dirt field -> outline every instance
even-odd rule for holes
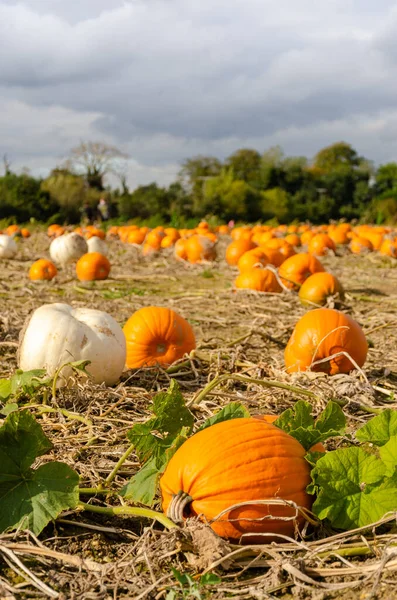
[[[296,294],[259,294],[232,290],[236,272],[222,260],[227,239],[220,242],[216,264],[191,266],[176,262],[168,252],[143,260],[138,250],[115,241],[110,241],[111,278],[86,286],[77,281],[72,267],[60,273],[52,283],[32,284],[26,275],[33,260],[48,256],[49,241],[42,232],[20,242],[18,260],[3,261],[0,282],[0,377],[9,377],[15,369],[18,335],[29,312],[45,303],[59,302],[105,310],[122,325],[137,308],[151,305],[172,307],[188,320],[195,331],[198,348],[195,356],[168,371],[152,368],[124,372],[120,385],[110,389],[80,380],[72,390],[59,390],[53,412],[31,409],[53,443],[54,449],[45,459],[65,461],[80,474],[83,488],[96,488],[109,475],[129,445],[125,434],[133,424],[149,419],[153,394],[167,389],[171,378],[176,378],[186,399],[191,400],[215,377],[222,374],[240,374],[256,379],[281,382],[314,392],[313,408],[318,413],[331,398],[341,401],[352,429],[384,407],[397,408],[397,261],[373,255],[357,256],[348,254],[323,259],[324,266],[339,278],[347,291],[344,309],[361,324],[371,347],[363,370],[368,381],[359,373],[329,377],[323,374],[286,375],[282,353],[297,320],[306,312]],[[216,537],[208,527],[196,522],[170,532],[149,520],[71,512],[47,527],[37,540],[25,532],[0,535],[0,597],[83,599],[210,598],[258,599],[279,598],[394,598],[397,582],[397,552],[392,555],[397,536],[389,522],[371,530],[341,534],[319,527],[301,542],[262,546],[234,546]],[[233,400],[243,403],[252,414],[279,413],[304,396],[289,390],[226,379],[192,409],[198,423]],[[119,470],[113,486],[120,489],[140,467],[133,453]],[[85,497],[84,501],[99,506],[120,506],[124,499],[105,495]],[[215,579],[199,579],[206,571],[216,574]],[[66,410],[83,419],[70,418]]]

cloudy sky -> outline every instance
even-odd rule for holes
[[[68,150],[82,140],[105,141],[129,153],[129,180],[131,187],[153,181],[167,185],[174,177],[183,159],[198,154],[215,155],[222,159],[240,147],[252,147],[261,151],[279,143],[287,154],[313,156],[318,149],[340,139],[352,143],[359,153],[378,163],[397,159],[397,0],[112,0],[0,0],[0,155],[7,153],[15,170],[27,166],[36,174],[44,174],[67,156]]]

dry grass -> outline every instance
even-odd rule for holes
[[[373,256],[360,257],[348,255],[328,258],[323,262],[343,283],[347,292],[345,309],[363,326],[371,345],[364,370],[367,382],[360,373],[330,377],[323,374],[286,375],[283,363],[283,350],[297,320],[305,312],[295,294],[265,295],[232,290],[235,272],[222,261],[213,265],[185,266],[166,254],[150,259],[142,259],[136,249],[111,241],[112,278],[87,287],[77,282],[72,268],[60,274],[53,283],[31,284],[26,275],[32,261],[48,254],[48,241],[42,233],[22,242],[18,260],[3,261],[0,285],[0,377],[8,376],[16,367],[16,343],[26,315],[43,303],[59,301],[108,311],[122,325],[135,309],[152,304],[172,307],[189,320],[198,339],[198,352],[170,372],[155,368],[125,372],[119,385],[111,389],[79,380],[73,389],[59,391],[54,412],[35,414],[55,446],[49,458],[63,460],[80,473],[84,487],[96,487],[110,473],[128,445],[125,434],[132,425],[149,418],[152,395],[169,386],[170,377],[176,378],[199,423],[232,400],[242,402],[252,413],[280,413],[302,396],[287,389],[263,386],[226,377],[196,406],[194,401],[207,383],[217,376],[239,374],[266,381],[273,380],[313,392],[313,411],[317,412],[331,399],[343,401],[350,428],[355,428],[384,406],[397,408],[397,269],[394,261]],[[365,530],[339,534],[326,530],[311,530],[301,541],[236,547],[216,537],[206,525],[192,521],[182,529],[168,532],[150,522],[135,518],[113,518],[85,513],[71,513],[47,527],[38,540],[26,533],[0,536],[0,598],[51,597],[80,599],[165,598],[169,589],[175,589],[177,598],[328,598],[393,598],[397,579],[397,535],[393,526],[395,516]],[[132,454],[118,473],[113,487],[123,486],[140,466]],[[170,567],[194,577],[195,589],[182,591]],[[212,571],[222,578],[220,584],[203,586],[198,582],[201,574]],[[63,415],[57,408],[68,409],[84,419],[76,419]],[[114,502],[111,498],[92,497],[90,503]]]

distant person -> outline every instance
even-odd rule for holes
[[[86,201],[83,205],[82,210],[83,218],[90,226],[93,222],[95,216],[93,206],[87,202]]]
[[[234,220],[230,220],[228,224],[228,227],[231,229],[233,229],[235,225],[235,221]]]
[[[99,201],[98,208],[98,212],[101,220],[106,222],[109,218],[109,205],[105,198],[101,198]]]

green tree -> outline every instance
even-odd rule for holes
[[[260,187],[261,171],[261,156],[258,151],[251,149],[239,149],[228,157],[225,162],[225,166],[232,169],[236,180],[241,180],[246,182],[254,187]]]
[[[56,168],[50,174],[41,184],[41,189],[45,192],[49,193],[51,197],[58,205],[64,218],[69,221],[74,222],[78,221],[81,215],[80,211],[85,201],[89,201],[88,187],[82,175],[76,175],[65,169]],[[92,202],[97,198],[91,198]]]
[[[208,178],[216,176],[221,172],[222,164],[216,157],[206,156],[199,155],[184,161],[179,172],[180,181],[185,187],[192,199],[193,211],[195,215],[201,216],[206,213],[203,212],[202,205],[204,198],[204,189]]]
[[[382,194],[390,190],[397,188],[397,163],[391,162],[384,165],[380,165],[376,173],[375,181],[376,195]]]
[[[288,193],[280,187],[276,187],[261,192],[262,200],[262,206],[261,206],[263,218],[267,220],[275,218],[280,222],[285,222],[288,218],[290,210]]]
[[[210,213],[218,216],[224,220],[235,219],[244,219],[250,221],[258,219],[261,214],[261,195],[257,190],[244,181],[234,179],[234,174],[232,169],[223,169],[220,175],[207,180],[205,186],[203,206],[203,215]]]
[[[148,185],[138,187],[130,194],[121,196],[118,200],[118,208],[120,216],[126,219],[136,218],[147,219],[156,215],[160,221],[164,222],[169,219],[170,198],[166,189],[159,187],[155,182]]]
[[[321,171],[325,174],[339,170],[350,170],[356,167],[359,167],[363,159],[359,157],[355,149],[353,149],[351,145],[343,141],[341,142],[337,142],[320,150],[315,156],[313,160],[313,166]]]
[[[41,189],[41,180],[26,174],[19,175],[11,172],[0,178],[0,212],[3,218],[14,217],[15,221],[22,222],[27,221],[31,218],[38,220],[47,220],[57,211],[58,207],[55,201],[51,197],[49,193]]]

